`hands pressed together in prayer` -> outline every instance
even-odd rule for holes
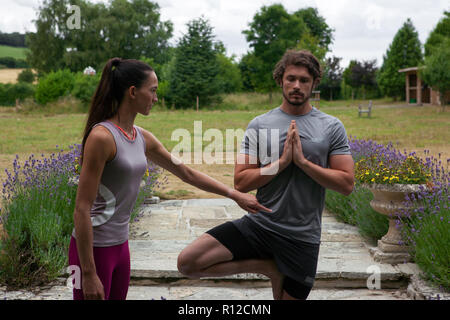
[[[281,168],[285,168],[292,162],[299,167],[303,167],[307,160],[304,156],[302,148],[302,145],[297,126],[296,125],[296,121],[292,120],[288,130],[287,137],[284,147],[283,153],[280,159]]]

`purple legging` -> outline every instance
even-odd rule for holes
[[[125,300],[127,295],[130,279],[130,256],[128,242],[127,240],[124,244],[108,247],[94,247],[93,250],[97,274],[104,287],[105,300]],[[72,236],[69,249],[69,265],[75,265],[81,268],[77,250],[76,241]],[[84,300],[82,288],[79,289],[73,288],[73,300]]]

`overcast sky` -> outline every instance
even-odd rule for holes
[[[291,13],[301,8],[310,7],[316,7],[329,25],[334,29],[334,41],[331,54],[343,58],[341,66],[346,67],[351,59],[363,60],[372,59],[377,59],[379,66],[382,62],[382,58],[397,31],[408,18],[412,19],[414,25],[418,31],[420,39],[423,45],[431,31],[442,17],[445,10],[450,10],[450,0],[280,0],[276,1],[272,0],[155,0],[159,3],[162,20],[171,20],[174,24],[173,44],[186,30],[186,23],[203,15],[210,20],[217,38],[225,44],[228,55],[234,54],[239,57],[250,49],[241,30],[247,29],[249,23],[262,6],[280,2]],[[37,9],[42,0],[0,0],[0,32],[15,32],[36,31],[32,20],[36,18]],[[107,0],[91,0],[95,2],[107,2]]]

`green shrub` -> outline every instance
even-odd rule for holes
[[[330,190],[326,190],[326,200],[325,200],[327,209],[335,213],[339,220],[346,223],[357,226],[361,235],[376,240],[380,239],[387,233],[389,225],[388,218],[372,209],[369,202],[373,199],[372,193],[368,190],[356,185],[351,195],[345,196],[337,192]]]
[[[389,221],[387,217],[377,212],[370,207],[370,202],[373,198],[373,194],[369,190],[356,185],[351,200],[352,206],[355,213],[355,220],[361,234],[366,237],[377,240],[379,239],[387,233],[389,226]]]
[[[2,65],[8,68],[27,68],[29,67],[25,60],[23,59],[17,59],[13,57],[0,57],[0,65]]]
[[[75,76],[73,88],[71,92],[72,95],[81,101],[85,104],[89,104],[92,98],[95,93],[97,87],[100,80],[101,74],[91,75],[86,75],[82,73],[77,73]]]
[[[325,202],[327,209],[334,213],[339,221],[352,225],[356,225],[355,214],[351,204],[351,200],[350,196],[345,196],[333,190],[327,189],[326,194]]]
[[[24,69],[18,76],[17,81],[20,82],[33,83],[35,79],[35,76],[31,69]]]
[[[450,219],[450,208],[440,210],[437,214],[426,215],[420,222],[418,218],[413,218],[413,225],[420,225],[420,229],[416,229],[408,230],[410,237],[414,239],[414,249],[412,254],[416,263],[423,271],[427,279],[437,285],[442,286],[445,290],[450,291],[450,251],[448,245],[450,242],[450,234],[448,226]]]
[[[32,84],[21,82],[16,84],[0,84],[0,105],[5,106],[14,106],[17,98],[20,102],[27,98],[33,96],[35,92],[35,88]]]
[[[70,72],[71,71],[66,69],[64,70],[59,70],[55,72],[52,72],[41,78],[37,86],[35,94],[35,98],[38,103],[43,104],[56,100],[60,97],[70,94],[73,88],[75,80],[74,74]]]
[[[169,82],[167,81],[160,81],[158,85],[158,91],[157,89],[158,98],[159,100],[164,99],[166,99],[168,95],[169,91]]]

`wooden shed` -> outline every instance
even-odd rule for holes
[[[413,105],[441,105],[440,96],[439,91],[434,90],[423,81],[420,76],[419,71],[420,67],[412,67],[408,68],[399,70],[400,73],[405,73],[406,77],[406,103]],[[446,91],[446,100],[450,102],[450,91]]]

